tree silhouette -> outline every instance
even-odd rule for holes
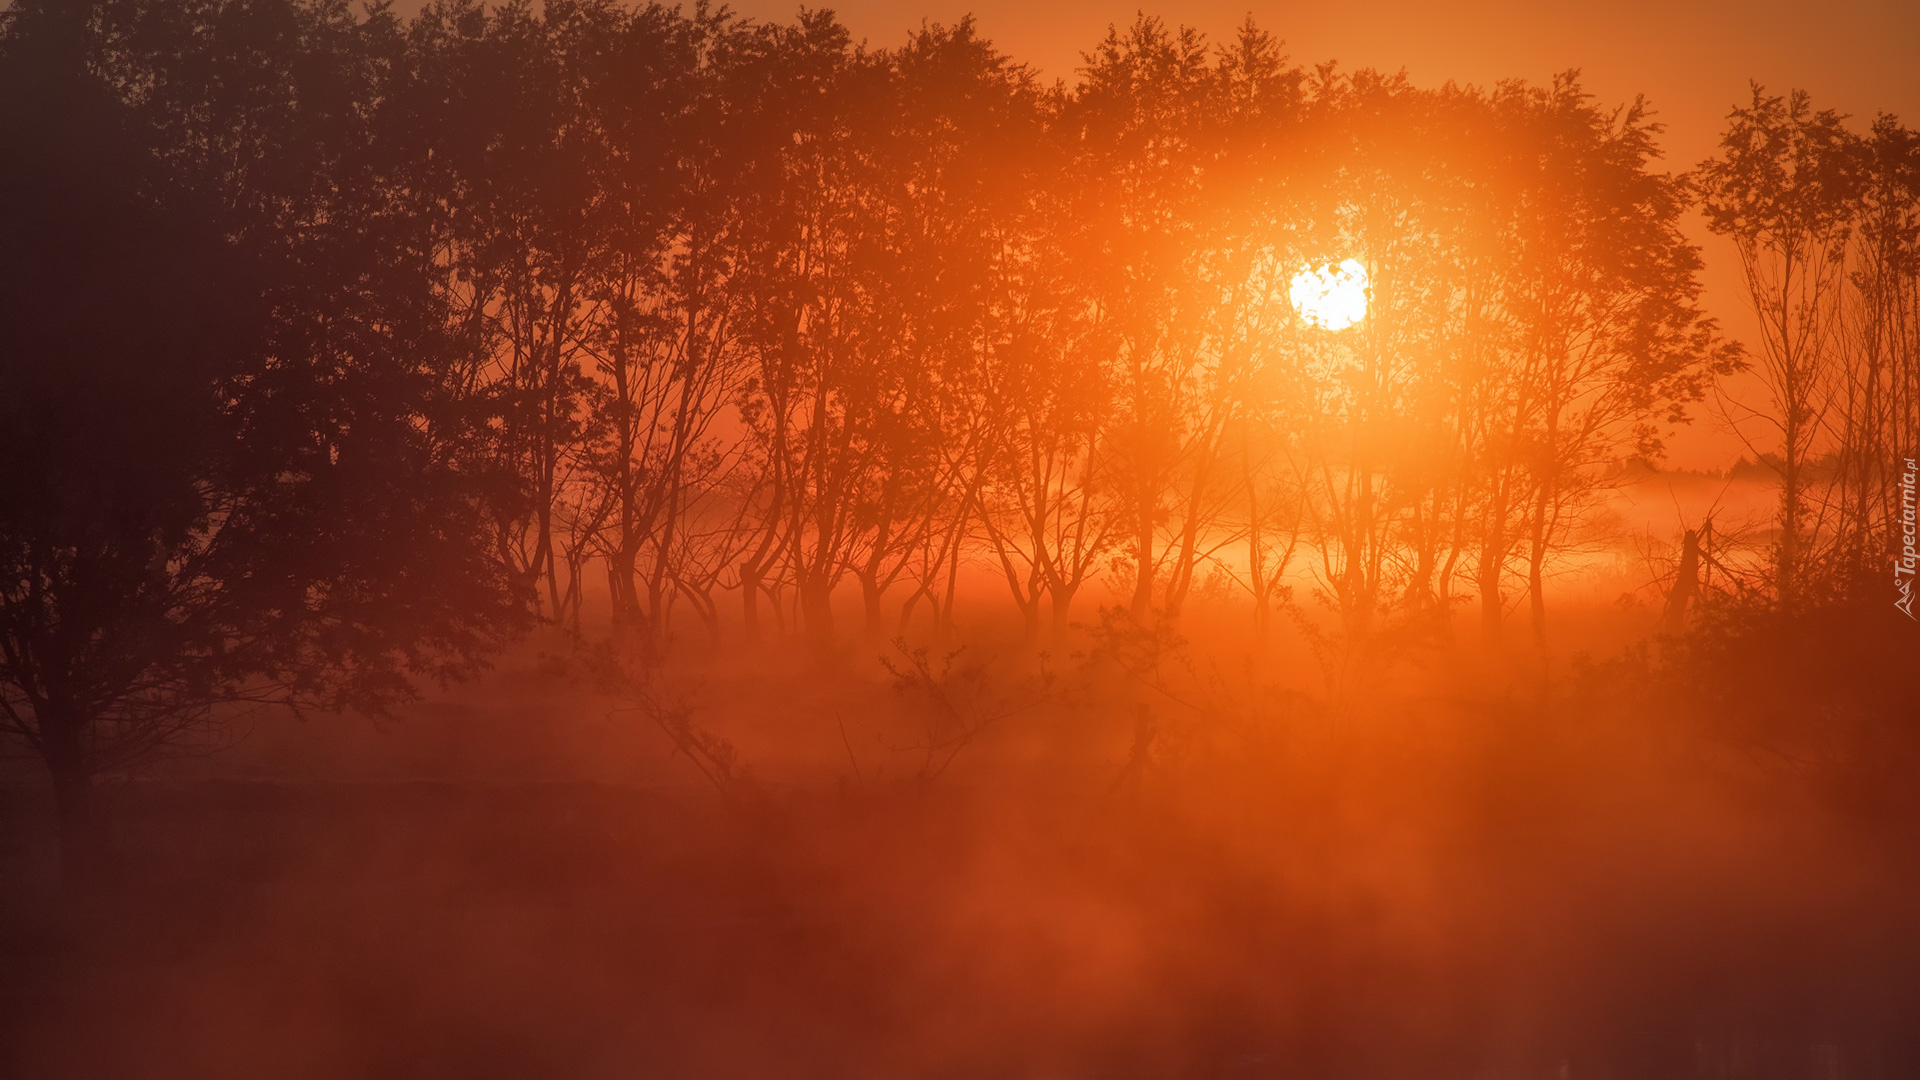
[[[166,750],[217,742],[233,710],[253,706],[379,709],[411,693],[415,677],[450,679],[474,672],[486,650],[517,625],[517,604],[484,544],[479,491],[444,453],[433,366],[441,316],[422,281],[405,290],[406,251],[375,231],[374,206],[344,207],[333,199],[355,179],[342,161],[332,184],[273,184],[237,153],[199,158],[220,168],[197,172],[158,142],[169,104],[155,94],[144,114],[88,69],[106,49],[63,4],[10,11],[0,42],[5,157],[0,202],[0,381],[0,719],[39,753],[53,776],[66,871],[84,879],[101,855],[89,784],[100,772],[132,768]],[[248,122],[202,132],[201,146],[249,147],[276,136],[341,151],[323,135],[325,99],[293,130],[275,130],[259,98]],[[223,84],[171,84],[188,93],[246,83],[231,67]],[[180,111],[219,123],[236,119],[205,108]]]
[[[1490,640],[1524,588],[1536,642],[1545,642],[1547,582],[1630,455],[1657,454],[1661,433],[1733,358],[1697,305],[1699,256],[1676,227],[1687,188],[1656,171],[1658,129],[1643,106],[1599,109],[1569,73],[1544,86],[1418,88],[1406,77],[1295,66],[1251,20],[1221,45],[1144,15],[1096,44],[1078,83],[1044,88],[964,21],[868,48],[825,11],[778,23],[603,0],[432,3],[411,20],[330,0],[101,0],[61,20],[45,2],[9,14],[11,230],[8,350],[23,356],[11,407],[32,413],[14,454],[47,454],[44,412],[127,434],[112,410],[180,396],[165,460],[201,502],[171,545],[250,544],[238,498],[323,519],[259,555],[294,566],[318,597],[329,574],[361,573],[360,591],[416,587],[438,607],[415,625],[429,640],[457,611],[487,612],[451,650],[472,662],[506,589],[538,596],[541,615],[577,638],[602,579],[616,636],[658,661],[692,617],[718,642],[731,589],[749,640],[772,618],[831,647],[854,585],[869,641],[930,612],[935,635],[950,634],[962,577],[983,565],[1004,581],[1031,645],[1066,630],[1074,604],[1105,583],[1143,627],[1238,581],[1263,644],[1275,610],[1313,598],[1333,620],[1347,684],[1405,643],[1446,634],[1459,594],[1474,592]],[[1835,251],[1854,243],[1858,275],[1822,262],[1832,340],[1816,381],[1840,434],[1792,439],[1796,477],[1830,441],[1840,456],[1847,556],[1860,567],[1893,507],[1877,460],[1912,443],[1911,136],[1889,120],[1863,151],[1831,122],[1766,98],[1738,116],[1727,159],[1696,174],[1720,227],[1772,252],[1754,207],[1783,207],[1782,130],[1814,123],[1859,187],[1822,220]],[[1351,257],[1368,268],[1368,316],[1340,332],[1307,324],[1287,299],[1294,273]],[[134,316],[57,335],[53,313],[107,294]],[[60,349],[128,367],[92,395]],[[341,562],[376,519],[391,541]],[[46,506],[16,513],[21,537],[51,526]],[[22,466],[11,483],[87,488]],[[63,136],[57,96],[89,102]],[[1800,520],[1814,486],[1795,481],[1788,519]],[[1804,404],[1782,418],[1820,426]]]
[[[1733,238],[1762,332],[1756,356],[1771,399],[1761,418],[1779,430],[1781,495],[1774,585],[1781,603],[1790,607],[1800,602],[1813,534],[1820,531],[1810,473],[1832,402],[1840,320],[1838,305],[1858,177],[1857,141],[1832,110],[1814,111],[1807,93],[1769,97],[1755,84],[1749,107],[1735,109],[1722,140],[1722,156],[1700,164],[1693,176],[1712,231]]]

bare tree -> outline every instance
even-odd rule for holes
[[[1779,433],[1778,471],[1782,488],[1775,587],[1780,603],[1790,608],[1798,604],[1814,538],[1820,534],[1825,505],[1812,493],[1811,465],[1826,446],[1821,434],[1832,405],[1841,328],[1839,301],[1858,182],[1856,142],[1835,111],[1815,111],[1805,91],[1771,97],[1755,84],[1750,105],[1732,111],[1719,156],[1702,163],[1693,175],[1711,230],[1734,241],[1760,331],[1757,365],[1768,395],[1767,410],[1743,410],[1744,417]]]

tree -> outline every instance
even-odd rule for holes
[[[965,18],[954,27],[926,26],[882,56],[890,76],[887,108],[861,140],[877,163],[869,211],[883,223],[857,265],[882,321],[893,330],[884,346],[890,392],[875,479],[864,502],[865,539],[852,570],[862,586],[870,641],[879,639],[882,593],[919,564],[914,598],[933,597],[937,628],[944,633],[949,623],[954,581],[982,490],[994,412],[983,390],[994,355],[988,339],[994,285],[1008,255],[1015,209],[1028,191],[1023,182],[1039,129],[1037,98],[1029,72],[995,51]],[[935,585],[944,576],[944,596]]]
[[[664,644],[675,593],[689,595],[711,617],[710,583],[692,570],[687,550],[701,537],[701,513],[740,455],[711,432],[735,394],[744,367],[737,342],[740,319],[724,285],[732,254],[726,237],[737,225],[730,195],[737,178],[718,119],[723,115],[700,57],[745,32],[740,23],[723,16],[700,15],[691,21],[651,6],[604,26],[581,90],[588,116],[617,164],[599,178],[603,208],[597,223],[609,236],[587,286],[595,314],[583,346],[591,358],[583,479],[575,485],[572,516],[589,527],[581,548],[605,556],[615,627],[652,650]]]
[[[1541,88],[1502,87],[1490,103],[1509,140],[1504,163],[1515,179],[1510,199],[1511,254],[1499,271],[1501,298],[1516,332],[1511,367],[1526,407],[1513,434],[1528,495],[1525,508],[1527,588],[1534,641],[1546,643],[1544,572],[1549,554],[1571,527],[1602,473],[1627,455],[1652,458],[1660,453],[1659,423],[1680,423],[1687,405],[1702,397],[1709,376],[1729,373],[1739,361],[1738,349],[1720,340],[1715,324],[1698,308],[1700,255],[1678,227],[1686,202],[1682,183],[1651,171],[1658,131],[1643,101],[1608,114],[1593,106],[1572,72]]]
[[[1781,603],[1790,608],[1800,601],[1804,574],[1813,553],[1808,542],[1820,532],[1810,473],[1832,401],[1835,357],[1841,326],[1837,300],[1845,281],[1845,258],[1859,179],[1857,141],[1833,110],[1815,110],[1804,90],[1771,97],[1756,83],[1749,107],[1732,110],[1720,155],[1699,165],[1692,176],[1712,231],[1733,240],[1760,326],[1758,369],[1770,398],[1768,409],[1753,416],[1778,430],[1781,503],[1775,561],[1775,591]]]
[[[1864,140],[1851,275],[1848,280],[1843,363],[1841,372],[1838,475],[1841,535],[1837,540],[1839,571],[1853,583],[1879,580],[1880,559],[1900,557],[1900,462],[1915,455],[1920,433],[1920,134],[1901,125],[1894,116],[1880,115]]]
[[[1004,577],[1021,614],[1029,643],[1040,638],[1043,611],[1050,608],[1052,634],[1064,632],[1075,596],[1094,577],[1114,538],[1105,439],[1112,402],[1108,371],[1086,333],[1091,320],[1077,300],[1060,233],[1068,215],[1056,168],[1038,170],[1022,211],[1004,223],[1010,234],[1007,253],[996,268],[987,324],[988,353],[976,380],[988,425],[987,450],[976,459],[981,488],[976,498],[988,552]]]
[[[1305,197],[1317,213],[1308,240],[1316,263],[1344,254],[1366,267],[1369,296],[1365,319],[1332,333],[1293,323],[1288,381],[1300,444],[1291,452],[1322,595],[1341,617],[1342,679],[1349,683],[1372,663],[1387,615],[1407,595],[1424,609],[1426,588],[1418,573],[1433,570],[1424,544],[1447,534],[1430,519],[1449,503],[1427,497],[1448,475],[1429,459],[1428,444],[1451,442],[1452,425],[1470,426],[1471,404],[1457,392],[1465,371],[1489,364],[1498,330],[1478,318],[1482,303],[1472,230],[1480,219],[1462,193],[1472,162],[1445,143],[1470,103],[1459,96],[1421,92],[1401,78],[1362,72],[1342,79],[1329,68],[1319,71],[1312,104],[1320,161]],[[1403,565],[1409,551],[1416,555],[1416,567]]]
[[[111,35],[128,24],[54,4],[16,6],[0,29],[0,239],[0,724],[39,753],[53,778],[65,873],[79,881],[96,869],[102,851],[90,790],[95,776],[217,737],[237,707],[382,708],[411,694],[416,677],[454,679],[475,671],[488,648],[518,627],[521,608],[487,545],[475,484],[451,464],[439,424],[436,366],[448,349],[421,251],[380,230],[381,188],[365,184],[370,131],[338,144],[331,178],[284,187],[231,165],[263,158],[228,154],[229,171],[194,171],[160,153],[161,117],[235,118],[154,97],[130,106],[115,82],[203,92],[208,85],[138,77],[139,53]],[[255,151],[342,132],[327,95],[254,84],[252,121],[201,135]],[[389,26],[351,24],[329,5],[285,5],[227,23],[255,56],[332,31],[369,48]],[[205,12],[160,5],[140,13],[191,38]],[[315,63],[306,70],[321,82],[340,72]],[[228,67],[227,90],[246,83],[245,72]],[[313,113],[274,114],[296,100]],[[183,62],[204,54],[163,49]]]
[[[1290,101],[1292,86],[1271,43],[1248,26],[1240,41],[1256,71],[1231,52],[1212,65],[1202,36],[1187,26],[1170,31],[1160,20],[1142,16],[1124,34],[1115,27],[1089,56],[1085,79],[1059,117],[1073,151],[1078,223],[1071,256],[1083,302],[1092,314],[1084,342],[1104,354],[1113,411],[1104,438],[1133,581],[1130,611],[1143,624],[1154,610],[1177,615],[1189,589],[1210,527],[1226,508],[1230,471],[1221,462],[1221,439],[1235,416],[1237,383],[1248,360],[1242,293],[1256,246],[1234,225],[1231,207],[1207,203],[1224,155],[1228,91],[1251,97]],[[1268,289],[1253,301],[1272,299]]]

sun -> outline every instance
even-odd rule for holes
[[[1311,267],[1302,270],[1292,278],[1289,293],[1292,304],[1307,323],[1330,331],[1338,331],[1358,323],[1365,316],[1368,302],[1368,277],[1365,267],[1357,260],[1348,257],[1336,266],[1331,264],[1317,270]]]

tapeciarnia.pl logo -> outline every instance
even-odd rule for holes
[[[1901,476],[1901,512],[1900,523],[1902,544],[1901,554],[1895,563],[1895,583],[1899,596],[1894,605],[1911,618],[1916,618],[1913,609],[1913,581],[1916,571],[1916,561],[1920,556],[1916,552],[1916,505],[1915,501],[1916,467],[1915,458],[1906,458]]]

